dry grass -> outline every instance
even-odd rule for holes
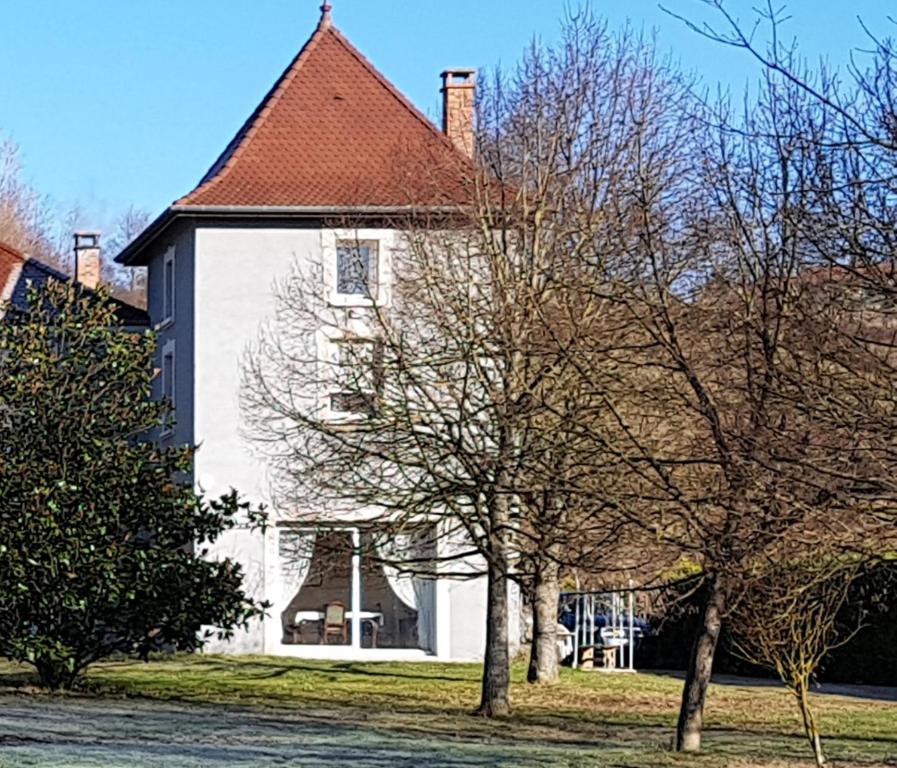
[[[557,686],[533,687],[522,682],[523,668],[515,668],[514,715],[500,723],[470,716],[478,696],[478,667],[470,665],[318,662],[275,658],[198,656],[161,660],[150,663],[110,662],[94,667],[81,694],[113,701],[130,698],[171,703],[213,705],[227,711],[246,710],[309,724],[325,723],[407,739],[429,738],[456,745],[471,744],[506,745],[519,753],[553,760],[557,765],[607,766],[769,766],[806,764],[808,754],[801,738],[796,710],[785,690],[778,687],[735,680],[712,686],[707,713],[706,753],[698,758],[672,755],[669,746],[679,700],[681,681],[666,675],[566,671]],[[842,764],[897,765],[897,703],[821,693],[814,698],[831,756]],[[8,688],[27,684],[27,676],[19,667],[0,668],[0,683]],[[506,765],[526,765],[519,756]]]

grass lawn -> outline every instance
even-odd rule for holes
[[[515,667],[514,716],[496,723],[469,715],[477,700],[479,667],[471,665],[319,662],[276,658],[196,656],[142,663],[104,663],[92,668],[84,692],[64,695],[25,695],[28,673],[13,665],[0,666],[0,766],[179,766],[318,765],[387,766],[544,766],[776,766],[809,764],[809,754],[800,734],[797,712],[783,688],[740,680],[715,683],[709,695],[704,755],[679,757],[669,750],[682,681],[666,675],[564,671],[561,683],[544,689],[524,684],[522,667]],[[814,697],[830,757],[843,765],[897,765],[897,701],[819,693]]]

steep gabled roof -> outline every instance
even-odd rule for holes
[[[332,25],[327,2],[316,31],[194,190],[173,203],[115,258],[120,263],[131,265],[147,264],[147,248],[179,218],[203,216],[315,217],[364,215],[385,217],[414,211],[453,208],[470,202],[469,181],[474,177],[472,161],[432,124]]]
[[[360,54],[332,24],[327,9],[316,31],[196,188],[173,205],[177,209],[216,207],[311,207],[330,208],[419,206],[447,204],[461,201],[461,180],[468,162],[450,141]]]

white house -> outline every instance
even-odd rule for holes
[[[161,373],[158,388],[175,403],[176,425],[159,439],[199,445],[193,479],[203,491],[215,497],[233,487],[255,502],[271,502],[269,474],[243,435],[240,408],[241,358],[274,311],[273,283],[303,257],[329,266],[323,270],[333,302],[344,306],[359,298],[353,287],[339,283],[337,261],[349,245],[341,245],[342,231],[331,223],[345,216],[361,222],[366,265],[388,289],[389,269],[385,257],[397,235],[389,220],[423,202],[436,207],[452,196],[450,169],[472,149],[473,69],[443,72],[444,131],[440,131],[368,62],[333,25],[328,4],[312,36],[195,189],[171,205],[117,258],[122,264],[148,267],[149,314],[158,334]],[[364,526],[341,525],[314,538],[295,521],[303,500],[294,503],[272,508],[272,525],[265,534],[236,530],[216,545],[216,553],[232,556],[244,565],[251,593],[274,604],[268,618],[220,650],[300,656],[389,659],[406,658],[474,659],[482,656],[485,639],[485,580],[411,579],[363,560],[358,554]],[[335,601],[345,603],[347,626],[321,642],[324,608]],[[432,181],[443,173],[446,182],[435,192]]]

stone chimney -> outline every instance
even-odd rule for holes
[[[461,151],[473,158],[475,146],[474,124],[476,76],[476,70],[467,68],[446,69],[441,75],[443,82],[442,92],[443,98],[443,131]]]
[[[74,232],[75,280],[88,289],[95,289],[99,285],[101,273],[100,246],[100,232],[85,232]]]

